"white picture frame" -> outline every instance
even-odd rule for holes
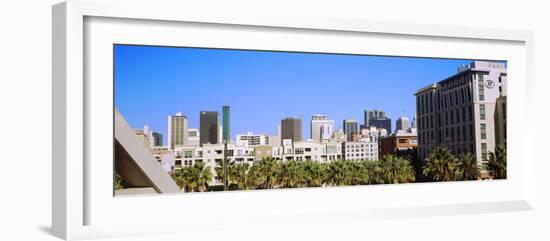
[[[106,2],[73,0],[53,6],[53,164],[52,225],[54,235],[66,239],[75,239],[129,235],[187,232],[233,227],[261,225],[293,225],[301,223],[326,223],[359,220],[524,210],[532,210],[534,195],[534,168],[537,158],[534,154],[534,125],[519,125],[532,122],[526,117],[533,110],[521,107],[533,103],[531,84],[533,80],[533,34],[528,31],[487,29],[478,28],[369,21],[346,19],[328,19],[255,13],[248,15],[212,15],[205,9],[188,9],[185,3],[174,1],[112,1]],[[90,160],[91,152],[108,156],[113,153],[94,145],[104,138],[87,139],[86,135],[98,128],[95,123],[112,123],[112,110],[102,111],[110,99],[100,100],[96,98],[102,88],[112,85],[113,80],[85,81],[109,73],[108,66],[93,64],[108,60],[104,46],[121,41],[125,43],[181,46],[181,44],[208,47],[226,47],[281,50],[304,50],[305,46],[300,44],[313,38],[318,39],[319,44],[309,44],[306,51],[335,52],[404,56],[503,59],[510,61],[510,79],[518,80],[511,89],[509,111],[515,113],[509,119],[509,165],[510,177],[506,181],[391,185],[321,189],[311,189],[172,195],[117,198],[105,195],[113,190],[105,190],[106,185],[112,185],[110,178],[100,181],[96,177],[113,171]],[[208,209],[208,219],[179,220],[177,231],[170,223],[182,216],[197,217],[199,210]],[[228,35],[224,44],[215,41],[200,44],[201,36],[219,36],[221,30]],[[280,41],[267,44],[264,38],[286,35],[293,36],[296,43]],[[227,209],[220,211],[215,204],[221,200],[240,212]],[[197,39],[172,39],[190,31],[196,33]],[[363,41],[369,41],[379,49],[354,48]],[[453,193],[462,193],[470,189],[470,196],[456,198]],[[434,46],[415,50],[409,45],[413,42],[422,46]],[[257,38],[257,44],[244,41],[245,36]],[[86,72],[86,67],[99,70],[90,77]],[[241,212],[245,200],[249,201],[247,211]],[[348,49],[344,49],[338,41],[346,41]],[[438,201],[437,194],[427,194],[421,198],[423,193],[443,193]],[[262,224],[255,222],[256,218],[264,218]],[[506,51],[497,51],[499,46],[505,46]],[[141,213],[137,218],[133,212],[139,209]],[[169,35],[165,34],[166,29],[175,30]],[[89,59],[90,52],[93,48],[94,57]],[[112,138],[111,130],[105,136]],[[398,200],[409,196],[411,200]],[[365,201],[358,197],[370,197]],[[291,204],[284,200],[296,200]]]

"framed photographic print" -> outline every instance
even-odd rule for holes
[[[532,209],[534,163],[532,131],[529,123],[530,103],[533,41],[531,32],[367,21],[280,16],[259,13],[247,15],[209,15],[207,10],[186,8],[183,3],[158,1],[151,3],[68,1],[53,7],[53,109],[54,136],[53,159],[53,229],[56,236],[68,239],[144,234],[186,232],[258,225],[289,225],[303,223],[330,223],[343,221],[523,210]],[[158,11],[148,11],[153,5]]]

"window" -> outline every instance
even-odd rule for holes
[[[487,159],[487,144],[485,143],[481,143],[481,149],[482,159],[485,160]]]
[[[480,125],[480,131],[481,139],[486,139],[486,124],[482,123]]]
[[[192,158],[193,151],[184,151],[184,158]]]
[[[484,85],[483,76],[481,73],[479,76],[478,85],[479,99],[480,101],[484,101]]]
[[[295,154],[299,154],[297,155],[301,154],[304,154],[304,149],[302,148],[296,148],[295,150]]]
[[[480,114],[480,120],[485,120],[485,106],[484,104],[480,104],[479,106]]]

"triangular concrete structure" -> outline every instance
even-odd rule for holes
[[[145,145],[136,135],[134,131],[129,125],[122,115],[115,108],[115,165],[117,173],[130,184],[130,189],[117,192],[117,194],[134,194],[131,190],[131,187],[141,191],[134,193],[137,194],[143,194],[143,190],[147,190],[147,187],[151,188],[158,193],[175,193],[182,192],[170,176],[157,161]]]

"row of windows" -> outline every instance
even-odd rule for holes
[[[443,132],[441,129],[437,131],[437,141],[434,137],[434,131],[421,132],[418,137],[419,139],[419,143],[423,144],[427,144],[451,142],[456,142],[472,140],[474,133],[473,129],[473,125],[464,125],[455,127],[445,128]],[[481,126],[482,139],[486,139],[485,128],[484,126]]]

